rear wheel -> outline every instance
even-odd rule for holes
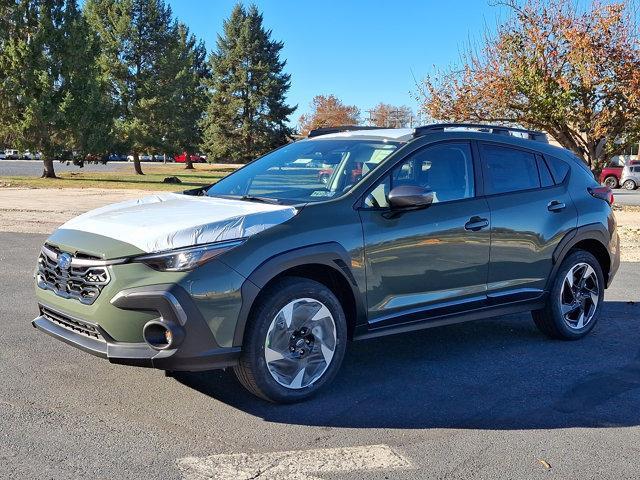
[[[337,298],[325,285],[305,278],[287,277],[274,284],[261,298],[251,317],[245,336],[241,358],[234,370],[241,384],[255,395],[276,403],[289,403],[307,399],[323,386],[331,381],[341,365],[345,352],[347,336],[346,321],[343,310]]]
[[[623,185],[623,187],[627,190],[635,190],[637,187],[635,181],[631,180],[626,180]]]
[[[583,337],[591,331],[597,322],[603,299],[605,282],[601,267],[597,260],[591,253],[581,250],[576,250],[567,256],[559,268],[546,304],[544,308],[532,312],[532,316],[535,323],[542,332],[551,337],[566,340],[575,340]]]
[[[615,189],[619,187],[618,179],[614,176],[609,176],[605,178],[604,183],[606,186],[612,189]]]

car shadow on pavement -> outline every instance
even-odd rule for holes
[[[605,302],[600,322],[588,337],[580,341],[566,342],[548,339],[538,332],[528,314],[516,315],[398,335],[351,344],[341,370],[334,382],[310,401],[292,405],[273,405],[251,396],[238,383],[231,370],[199,373],[175,373],[176,380],[213,398],[270,422],[305,425],[357,428],[439,428],[540,429],[574,427],[605,427],[640,425],[640,327],[640,304],[631,302]]]

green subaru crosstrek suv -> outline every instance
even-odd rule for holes
[[[309,138],[284,146],[252,162],[209,187],[177,194],[164,193],[100,208],[74,218],[55,231],[42,248],[34,278],[40,313],[33,326],[67,343],[115,363],[177,371],[197,371],[233,366],[240,382],[251,392],[273,402],[289,402],[307,398],[337,375],[348,341],[531,310],[536,325],[550,337],[572,340],[585,336],[596,324],[605,292],[619,266],[619,244],[609,188],[599,186],[589,169],[569,151],[549,145],[543,133],[497,126],[454,124],[439,124],[413,129],[372,129],[347,127],[312,131]]]

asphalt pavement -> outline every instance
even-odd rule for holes
[[[640,188],[633,191],[622,189],[617,189],[613,191],[614,195],[615,203],[622,205],[640,206]]]
[[[173,379],[159,371],[113,365],[53,339],[31,328],[30,321],[37,314],[31,277],[43,235],[0,233],[0,474],[0,479],[75,478],[133,479],[276,478],[370,479],[609,478],[640,478],[640,264],[624,263],[607,295],[600,322],[589,337],[577,342],[549,341],[536,330],[528,315],[517,315],[399,335],[352,344],[336,381],[316,398],[303,404],[284,406],[270,405],[245,393],[230,371],[179,374]]]
[[[36,160],[5,160],[0,160],[0,176],[41,176],[43,169],[43,165],[42,161]],[[64,162],[54,161],[54,168],[56,172],[77,171],[104,172],[108,172],[117,170],[128,164],[128,162],[108,162],[105,164],[87,163],[81,168],[70,162]]]

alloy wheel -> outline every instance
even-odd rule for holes
[[[600,294],[598,278],[594,269],[588,263],[578,263],[571,268],[567,273],[563,282],[560,295],[560,305],[563,318],[567,326],[574,330],[580,330],[589,324],[594,316],[599,302]]]
[[[272,320],[266,335],[264,354],[268,370],[274,380],[284,387],[291,389],[302,389],[316,382],[324,373],[330,365],[334,355],[337,343],[337,338],[335,320],[329,309],[321,301],[311,298],[300,298],[291,301],[280,310]]]
[[[618,187],[618,182],[616,178],[612,176],[605,178],[604,184],[608,187],[612,189],[614,189]]]

